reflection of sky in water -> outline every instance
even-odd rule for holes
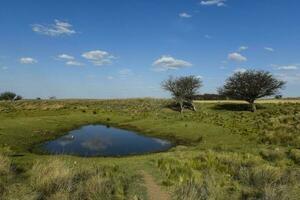
[[[169,141],[164,140],[156,138],[146,137],[135,133],[130,131],[115,128],[111,128],[101,125],[88,125],[76,130],[72,131],[68,134],[57,139],[46,143],[43,145],[43,149],[52,154],[68,154],[84,156],[119,156],[126,155],[139,154],[162,151],[168,150],[172,145]]]
[[[67,135],[62,137],[56,142],[62,146],[65,146],[73,142],[74,138],[75,139],[73,135]]]
[[[162,145],[162,146],[169,145],[170,145],[170,142],[169,141],[156,138],[153,138],[154,141]]]
[[[81,143],[81,145],[85,148],[89,149],[90,150],[101,150],[106,148],[112,144],[111,141],[107,140],[108,139],[93,138],[91,139],[89,139]]]

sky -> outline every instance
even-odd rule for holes
[[[53,96],[60,98],[122,98],[145,97],[166,97],[170,95],[161,89],[160,85],[162,81],[170,76],[194,75],[202,79],[204,86],[200,89],[200,93],[215,93],[223,84],[226,79],[235,72],[250,69],[270,71],[274,76],[287,82],[286,87],[281,93],[285,96],[300,96],[300,0],[294,0],[125,0],[46,0],[42,1],[36,0],[0,0],[0,92],[7,91],[12,91],[26,98],[46,98]]]

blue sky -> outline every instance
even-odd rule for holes
[[[200,92],[216,92],[216,88],[221,86],[226,78],[236,71],[242,71],[246,69],[261,69],[270,71],[276,76],[288,82],[286,88],[282,93],[286,96],[300,96],[300,1],[296,0],[153,0],[75,0],[54,0],[48,1],[28,0],[24,1],[14,0],[1,0],[0,8],[0,92],[8,90],[13,91],[27,98],[55,96],[59,98],[116,98],[139,97],[168,97],[167,93],[161,90],[160,83],[169,76],[194,75],[201,77],[204,85]]]

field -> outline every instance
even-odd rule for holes
[[[170,100],[152,99],[129,99],[125,100],[44,100],[9,102],[0,102],[0,199],[84,199],[119,200],[174,199],[178,200],[233,199],[263,199],[267,200],[299,199],[300,193],[300,100],[266,100],[258,101],[258,110],[254,113],[247,111],[248,105],[243,102],[222,101],[218,102],[208,101],[196,101],[197,112],[185,110],[182,114],[172,109]],[[118,158],[103,158],[99,157],[87,158],[63,155],[58,156],[36,154],[35,145],[62,135],[66,132],[86,124],[96,124],[98,123],[136,131],[142,134],[169,139],[177,145],[167,152]]]

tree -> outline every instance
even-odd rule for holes
[[[176,102],[180,107],[180,112],[182,112],[185,105],[190,107],[195,111],[196,111],[195,107],[193,104],[193,100],[195,96],[196,96],[199,89],[202,85],[202,81],[198,78],[194,76],[185,76],[181,77],[175,78],[171,77],[170,76],[167,80],[163,81],[161,85],[164,90],[169,91]]]
[[[14,100],[14,99],[17,95],[15,93],[11,92],[4,92],[0,94],[0,100],[12,100],[10,101]]]
[[[22,100],[24,98],[22,96],[18,95],[14,97],[16,98],[12,99],[15,101]]]
[[[248,70],[245,72],[239,72],[235,73],[225,81],[225,83],[223,87],[219,89],[219,94],[224,95],[230,98],[247,101],[251,106],[252,111],[254,112],[256,111],[255,100],[264,97],[276,95],[280,89],[282,89],[286,82],[277,79],[269,72],[252,70]]]

